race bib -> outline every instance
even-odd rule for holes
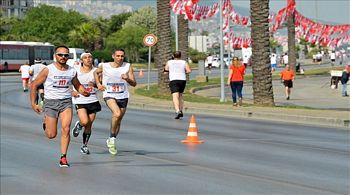
[[[69,88],[71,77],[67,76],[55,76],[53,80],[53,87],[58,88]]]
[[[96,88],[95,88],[93,83],[88,83],[90,84],[83,84],[84,88],[91,94],[96,94]]]
[[[107,83],[107,93],[123,93],[125,90],[125,84],[123,83]]]

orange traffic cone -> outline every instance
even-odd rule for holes
[[[203,140],[199,140],[198,138],[197,131],[196,120],[194,115],[192,115],[188,130],[187,136],[186,140],[184,140],[180,141],[183,143],[190,144],[201,144],[205,142]]]
[[[143,70],[141,69],[139,73],[139,78],[143,78],[144,76]]]

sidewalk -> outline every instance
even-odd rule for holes
[[[288,101],[284,99],[283,90],[283,85],[274,82],[274,86],[282,89],[278,90],[274,88],[275,98],[276,105],[295,105],[306,106],[319,109],[305,109],[274,107],[260,107],[251,105],[239,107],[233,107],[228,105],[220,104],[219,100],[220,88],[213,88],[201,90],[194,92],[198,95],[216,97],[218,98],[218,104],[210,104],[187,102],[185,100],[185,116],[187,111],[188,112],[196,114],[204,114],[208,113],[220,116],[249,118],[288,122],[327,126],[342,127],[347,130],[350,130],[350,98],[340,96],[340,92],[330,89],[326,82],[318,83],[317,79],[322,79],[322,77],[318,77],[312,82],[307,82],[314,79],[312,78],[299,79],[296,85],[304,86],[294,90],[295,92],[292,91],[292,99]],[[148,110],[157,110],[168,111],[171,117],[174,111],[171,101],[150,98],[138,95],[134,93],[134,89],[132,87],[129,104],[131,108],[134,108]],[[252,103],[251,87],[245,85],[244,102],[248,103]],[[231,101],[231,91],[227,88],[225,89],[227,101]],[[314,87],[316,85],[322,85],[318,88]],[[327,105],[334,105],[327,108]],[[307,96],[311,92],[312,96]],[[326,93],[323,91],[329,91]]]

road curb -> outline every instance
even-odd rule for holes
[[[345,119],[341,119],[329,117],[321,117],[300,115],[296,115],[276,113],[269,112],[255,111],[229,110],[204,108],[191,106],[186,106],[184,112],[188,112],[196,114],[207,114],[215,116],[233,117],[237,118],[254,119],[266,120],[284,122],[289,122],[293,123],[314,125],[321,126],[327,126],[343,128],[346,130],[350,130],[350,120]],[[166,111],[173,112],[173,107],[171,102],[169,100],[169,105],[144,103],[136,103],[130,102],[129,107],[135,109],[147,110],[162,111]]]

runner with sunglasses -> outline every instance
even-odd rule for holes
[[[108,149],[109,147],[109,152],[113,155],[117,155],[116,138],[120,130],[121,122],[126,111],[128,102],[129,94],[128,89],[128,85],[135,87],[137,83],[136,82],[132,66],[130,63],[124,62],[125,53],[123,49],[117,49],[112,53],[113,62],[104,63],[100,63],[98,68],[94,73],[95,78],[98,89],[103,92],[103,97],[106,104],[112,113],[110,131],[110,137],[106,140]],[[100,77],[100,76],[102,73],[102,83]]]
[[[44,100],[45,98],[44,107],[44,122],[43,126],[46,136],[50,139],[56,138],[57,132],[57,126],[58,120],[60,117],[61,127],[61,157],[59,163],[59,167],[70,167],[66,157],[70,140],[70,127],[72,119],[72,101],[71,86],[73,85],[78,92],[84,96],[88,97],[90,94],[79,81],[77,78],[77,73],[75,69],[66,64],[69,56],[69,49],[65,46],[59,46],[55,48],[55,56],[56,62],[49,65],[42,70],[33,82],[31,86],[31,105],[33,110],[38,113],[42,111],[41,107],[36,104],[37,88],[42,84],[44,84]]]

